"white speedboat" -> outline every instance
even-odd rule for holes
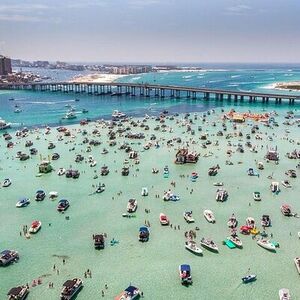
[[[6,123],[6,121],[2,119],[0,119],[0,130],[10,129],[9,128],[11,127],[11,123]]]
[[[147,187],[143,187],[141,193],[142,196],[148,196],[148,191]]]
[[[257,244],[262,247],[268,250],[272,251],[276,251],[276,249],[275,245],[268,240],[262,239],[261,239],[257,241]]]
[[[132,213],[136,211],[137,209],[137,200],[135,199],[130,199],[128,202],[127,207],[127,211],[128,213]]]
[[[279,182],[272,182],[270,186],[270,188],[273,194],[274,193],[279,193],[280,191]]]
[[[192,213],[191,211],[187,211],[185,212],[184,212],[183,216],[184,218],[187,223],[191,223],[195,222],[194,218],[192,217]]]
[[[256,201],[261,201],[261,196],[260,192],[256,191],[254,192],[253,193],[253,199]]]
[[[54,199],[58,197],[58,192],[54,191],[50,191],[52,192],[49,192],[49,197],[50,199]]]
[[[246,226],[247,226],[253,229],[253,228],[257,227],[256,226],[254,218],[250,217],[247,217],[246,220]]]
[[[204,247],[212,251],[218,252],[218,248],[216,244],[215,244],[213,240],[202,238],[200,244]]]
[[[9,187],[11,184],[12,183],[10,179],[8,178],[4,179],[4,180],[2,184],[2,187]]]
[[[232,214],[227,223],[228,227],[231,228],[236,228],[238,223],[238,222],[234,214]]]
[[[242,248],[243,245],[241,239],[235,234],[230,235],[228,238],[227,236],[227,240],[229,240],[236,246],[240,248]]]
[[[300,257],[296,257],[295,259],[294,257],[294,262],[297,270],[300,275]]]
[[[284,187],[287,188],[291,188],[292,186],[288,180],[285,180],[281,182]]]
[[[212,184],[215,186],[219,186],[219,187],[224,185],[223,182],[216,182]]]
[[[30,199],[25,197],[21,198],[16,204],[17,209],[18,208],[25,207],[30,204]]]
[[[33,221],[28,231],[28,232],[33,234],[38,232],[41,228],[42,224],[41,221],[40,221],[36,220],[38,221]]]
[[[271,220],[269,215],[263,215],[261,219],[261,225],[264,227],[270,227],[271,225]]]
[[[94,160],[91,162],[90,162],[89,166],[91,167],[95,167],[97,164],[98,163]]]
[[[202,249],[198,247],[195,241],[190,240],[185,242],[185,248],[195,254],[199,255],[203,253]]]
[[[69,111],[69,113],[68,111],[64,117],[64,119],[73,119],[77,118],[76,114],[72,111]]]
[[[161,213],[160,214],[159,218],[161,225],[169,225],[169,219],[168,218],[165,214]]]
[[[112,114],[112,120],[115,121],[116,121],[126,118],[126,114],[121,112],[117,110],[114,110]]]
[[[290,291],[288,289],[284,288],[283,288],[279,290],[279,299],[282,300],[290,300],[292,299],[290,293]]]
[[[64,175],[66,171],[64,168],[59,168],[57,172],[57,175],[60,176]]]
[[[209,223],[215,223],[215,218],[213,212],[210,210],[204,210],[203,213],[204,216]]]

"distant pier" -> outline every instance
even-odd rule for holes
[[[224,90],[220,89],[202,88],[171,85],[148,84],[130,83],[88,83],[56,82],[46,83],[41,82],[37,83],[0,83],[0,89],[5,90],[19,90],[44,91],[68,93],[85,93],[93,95],[104,95],[119,96],[126,95],[130,96],[153,97],[163,98],[167,97],[176,98],[189,98],[194,99],[201,98],[205,100],[214,99],[221,101],[225,100],[229,101],[240,102],[246,101],[251,102],[255,102],[259,101],[263,103],[267,103],[270,101],[277,103],[288,102],[289,104],[300,103],[300,95],[284,94],[278,94],[251,92],[236,91]]]

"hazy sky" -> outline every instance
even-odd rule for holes
[[[0,0],[0,53],[16,58],[32,60],[39,59],[73,61],[120,62],[300,62],[300,0],[46,0]]]

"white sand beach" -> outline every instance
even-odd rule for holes
[[[83,75],[77,76],[73,78],[72,78],[71,82],[81,83],[85,82],[102,83],[109,83],[114,81],[121,77],[126,76],[126,75],[111,74],[103,73],[92,73],[94,74]]]

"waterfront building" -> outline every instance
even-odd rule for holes
[[[3,75],[7,75],[11,73],[12,73],[11,59],[7,57],[1,55],[0,58],[0,76]]]

